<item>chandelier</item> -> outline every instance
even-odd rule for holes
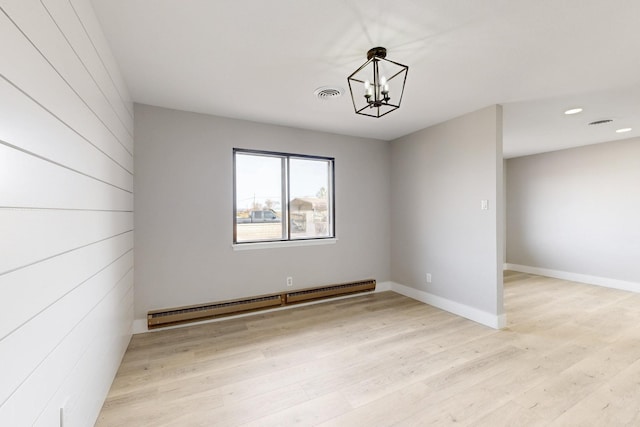
[[[408,70],[408,66],[386,59],[386,47],[374,47],[367,52],[367,61],[348,77],[348,83],[355,111],[358,114],[379,118],[399,108],[402,98]]]

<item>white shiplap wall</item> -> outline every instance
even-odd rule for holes
[[[133,315],[133,106],[88,0],[0,0],[0,426],[58,426],[61,422],[61,407],[64,427],[93,425],[130,338]]]

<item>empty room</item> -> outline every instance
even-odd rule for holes
[[[191,0],[0,0],[0,426],[431,426],[640,426],[640,125],[640,2],[626,1],[398,1],[330,0],[326,2]]]

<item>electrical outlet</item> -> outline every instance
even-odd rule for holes
[[[293,286],[293,278],[291,277],[287,277],[286,279],[286,283],[287,287],[289,287]]]
[[[427,283],[431,283],[432,281],[432,277],[431,273],[426,273],[426,281]]]

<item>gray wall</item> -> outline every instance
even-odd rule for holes
[[[89,426],[94,424],[130,338],[133,312],[133,107],[88,0],[54,1],[3,0],[0,15],[0,224],[0,426],[59,426],[62,407],[65,426]]]
[[[379,281],[388,281],[390,276],[389,144],[385,142],[275,126],[140,105],[135,105],[136,144],[135,207],[136,244],[135,301],[136,319],[146,318],[147,310],[237,298],[286,290],[286,276],[293,276],[293,289],[373,277]],[[329,245],[236,251],[232,250],[232,151],[234,147],[335,157],[336,219],[337,243]]]
[[[640,138],[630,139],[511,159],[507,160],[507,263],[640,283]]]
[[[502,315],[502,219],[503,215],[502,174],[502,111],[500,106],[492,106],[423,130],[394,141],[391,150],[391,204],[392,208],[391,243],[391,275],[394,282],[494,315]],[[489,210],[481,210],[481,200],[489,200]],[[432,283],[426,284],[425,273],[432,273]]]

